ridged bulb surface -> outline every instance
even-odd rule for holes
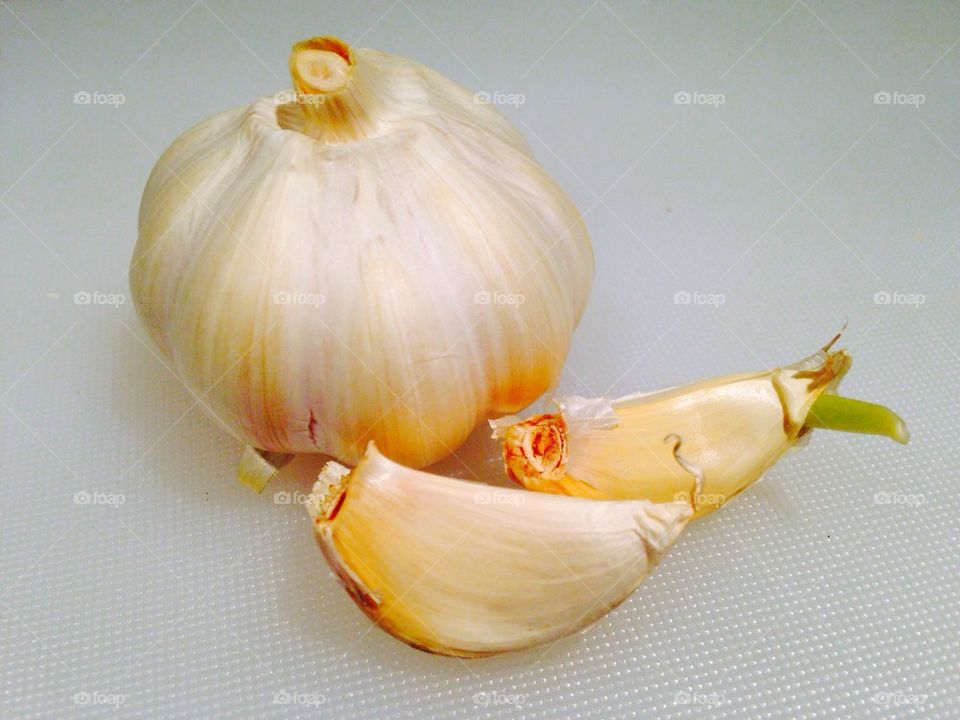
[[[141,205],[138,242],[131,265],[131,289],[140,317],[179,375],[236,437],[255,447],[276,452],[326,452],[351,463],[357,460],[370,440],[396,461],[420,467],[451,453],[482,419],[522,409],[556,382],[588,294],[594,268],[585,224],[570,200],[535,160],[520,134],[491,106],[476,102],[473,94],[414,61],[371,50],[353,50],[333,39],[319,38],[295,46],[291,66],[297,90],[222,113],[187,131],[161,156],[149,179]]]

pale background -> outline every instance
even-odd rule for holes
[[[0,281],[2,468],[0,542],[0,718],[277,718],[958,717],[958,442],[960,363],[960,4],[944,2],[497,2],[184,2],[10,2],[0,7]],[[183,130],[213,113],[286,88],[289,44],[313,34],[336,34],[349,42],[410,56],[477,90],[524,98],[502,108],[585,214],[596,246],[596,290],[574,342],[561,390],[593,395],[652,389],[710,375],[788,363],[814,350],[849,320],[845,343],[856,359],[844,390],[897,408],[909,421],[914,437],[907,449],[881,439],[818,433],[809,448],[777,465],[765,482],[690,529],[653,577],[624,605],[581,635],[521,655],[467,662],[417,653],[371,626],[326,571],[301,506],[275,500],[273,492],[306,490],[317,463],[299,461],[261,497],[233,483],[240,446],[218,428],[146,346],[131,305],[76,305],[75,292],[128,293],[125,270],[135,241],[139,195],[157,155]],[[494,478],[497,465],[481,432],[462,453]],[[74,104],[81,91],[124,95],[122,106]],[[723,95],[723,105],[674,103],[678,92]],[[78,505],[76,492],[115,495],[123,505]],[[875,104],[877,91],[914,96],[914,104]],[[681,292],[715,295],[715,304],[675,304]],[[318,705],[274,703],[286,691]]]

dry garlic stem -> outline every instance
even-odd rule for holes
[[[357,605],[385,630],[416,648],[440,654],[473,657],[532,647],[580,630],[622,602],[642,581],[671,546],[692,515],[689,502],[599,502],[482,485],[412,470],[388,460],[371,445],[362,461],[352,472],[337,463],[327,463],[307,504],[323,554]],[[695,480],[687,474],[688,489]]]
[[[297,102],[285,110],[287,120],[295,125],[297,130],[327,144],[335,144],[361,140],[379,135],[379,130],[375,118],[384,103],[376,86],[375,70],[362,60],[363,56],[338,39],[330,37],[317,37],[294,44],[289,64]],[[300,118],[294,117],[297,110],[302,114]]]
[[[297,91],[306,94],[320,93],[327,94],[337,93],[346,87],[355,63],[355,59],[351,50],[347,45],[335,38],[319,37],[294,44],[290,60],[290,71]]]
[[[558,401],[559,413],[538,415],[523,421],[510,417],[492,422],[495,437],[502,439],[506,471],[512,479],[532,490],[591,498],[620,499],[642,498],[663,503],[689,492],[689,473],[679,466],[661,440],[668,432],[682,438],[684,456],[704,473],[704,488],[696,503],[698,516],[714,510],[754,482],[785,452],[809,434],[811,427],[829,427],[851,431],[885,434],[904,442],[907,436],[904,422],[885,408],[831,395],[850,366],[850,358],[842,351],[830,352],[832,344],[798,364],[759,373],[720,377],[654,393],[633,395],[616,400],[571,397]]]

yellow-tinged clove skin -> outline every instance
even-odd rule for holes
[[[659,503],[690,496],[690,474],[677,464],[663,439],[668,433],[681,438],[684,458],[703,475],[703,491],[696,499],[696,517],[711,512],[758,480],[782,455],[811,432],[805,421],[816,399],[835,390],[852,362],[843,350],[831,352],[832,343],[819,352],[794,365],[757,373],[719,377],[654,393],[633,395],[616,400],[571,398],[558,401],[559,413],[539,415],[519,422],[515,417],[491,422],[495,437],[502,440],[506,471],[513,480],[531,490],[598,499],[646,499]]]
[[[670,548],[693,514],[689,502],[601,501],[562,497],[447,478],[406,468],[386,458],[372,445],[353,472],[336,463],[327,463],[307,503],[317,540],[328,562],[357,605],[384,630],[418,649],[445,655],[477,657],[532,647],[576,632],[600,618],[629,596]],[[697,480],[687,474],[688,488]]]
[[[260,488],[290,453],[326,453],[346,462],[357,462],[370,440],[392,459],[420,468],[454,452],[480,421],[526,407],[556,382],[589,293],[594,266],[586,225],[572,202],[536,161],[522,136],[493,105],[478,103],[473,93],[414,61],[373,50],[352,48],[336,38],[318,37],[295,44],[290,60],[293,89],[211,117],[182,135],[160,156],[141,199],[138,242],[130,266],[131,294],[142,322],[169,365],[228,431],[248,446],[239,477]]]

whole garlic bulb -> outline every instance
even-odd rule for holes
[[[516,411],[532,402],[556,381],[587,298],[593,273],[592,249],[583,220],[567,196],[536,162],[521,136],[496,110],[450,80],[411,60],[367,49],[354,50],[335,38],[315,38],[294,45],[290,66],[296,92],[265,98],[206,120],[180,136],[160,158],[147,183],[140,210],[139,237],[130,270],[131,292],[141,319],[178,374],[228,428],[246,444],[272,453],[323,452],[354,463],[371,439],[389,458],[422,467],[452,452],[482,419]]]

